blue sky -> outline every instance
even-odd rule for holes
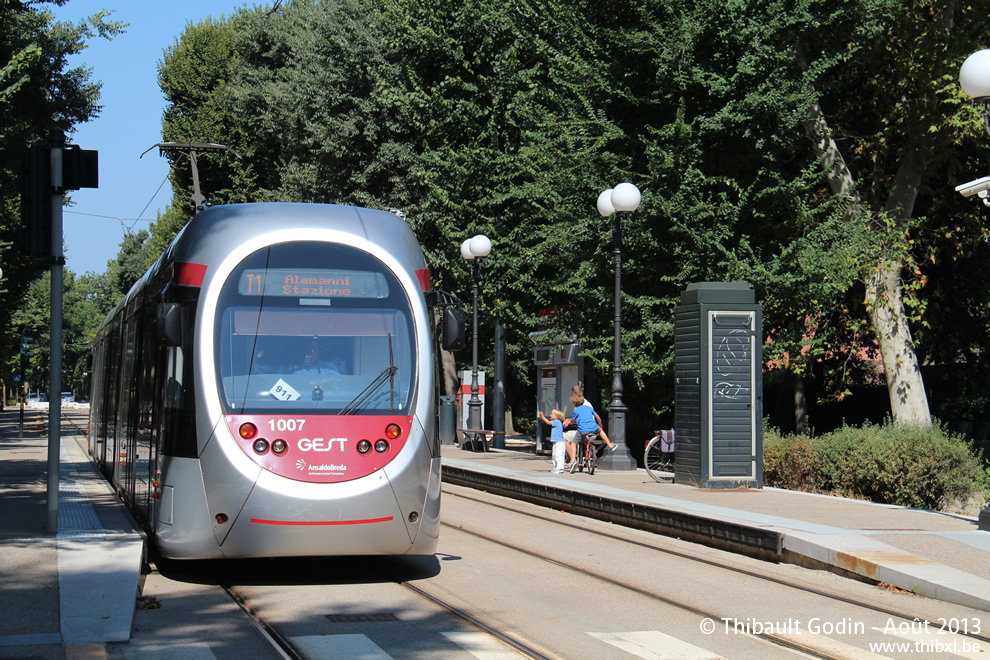
[[[242,0],[71,0],[61,7],[50,6],[58,19],[76,22],[103,9],[114,10],[113,19],[130,24],[125,33],[111,40],[94,39],[88,48],[70,62],[71,66],[84,65],[92,69],[91,78],[102,82],[101,116],[81,126],[68,140],[83,149],[98,150],[100,188],[72,192],[73,206],[67,207],[63,218],[67,268],[79,275],[88,272],[103,273],[108,261],[115,258],[126,232],[147,229],[156,216],[171,200],[171,191],[167,181],[168,163],[155,149],[142,158],[141,153],[161,140],[161,119],[165,101],[157,83],[157,68],[165,49],[173,45],[189,23],[195,23],[208,16],[218,17],[230,14],[243,5],[255,6]]]

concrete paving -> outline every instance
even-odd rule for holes
[[[462,483],[608,520],[680,536],[766,558],[826,568],[888,583],[923,595],[990,611],[990,532],[978,531],[976,518],[773,489],[705,490],[671,482],[656,483],[642,470],[551,475],[549,457],[537,456],[527,438],[506,440],[510,449],[478,453],[462,450],[456,445],[441,447],[445,482]],[[191,610],[221,618],[205,628],[200,620],[185,628],[163,614],[134,625],[146,540],[110,486],[88,461],[83,434],[64,425],[60,446],[59,513],[57,534],[47,532],[47,435],[44,412],[27,411],[22,434],[16,410],[0,411],[0,600],[0,658],[31,658],[83,660],[142,656],[180,644],[189,657],[209,657],[210,632],[229,619],[231,634],[250,627],[240,609],[222,599]],[[218,598],[189,583],[172,595],[175,599]],[[168,616],[179,616],[188,609],[180,606]],[[244,637],[245,648],[256,643]]]
[[[58,529],[54,534],[47,531],[47,433],[42,412],[26,410],[24,434],[20,434],[19,411],[4,411],[0,416],[0,588],[5,596],[0,600],[0,658],[16,652],[15,657],[106,657],[103,643],[128,641],[130,637],[146,541],[107,482],[93,468],[78,437],[62,436],[60,446],[60,477],[58,487]]]
[[[493,490],[556,507],[572,505],[578,514],[595,502],[603,515],[595,516],[621,524],[629,524],[684,538],[686,528],[692,540],[767,558],[830,570],[892,585],[928,597],[990,611],[990,532],[978,530],[976,517],[951,514],[771,488],[730,490],[701,488],[670,482],[656,482],[643,470],[553,475],[549,457],[537,456],[527,440],[506,440],[507,449],[484,452],[463,451],[456,445],[443,446],[444,480]]]

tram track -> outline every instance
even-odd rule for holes
[[[564,521],[555,517],[525,510],[521,507],[500,504],[445,488],[441,490],[446,497],[458,497],[480,505],[492,507],[517,515],[522,515],[541,522],[622,543],[634,545],[646,550],[769,583],[795,591],[851,606],[911,623],[938,628],[939,624],[922,615],[916,615],[852,598],[714,560],[693,555],[596,529],[590,526]],[[556,557],[548,557],[543,554],[476,530],[467,529],[463,526],[441,522],[442,526],[568,570],[587,578],[612,585],[714,621],[720,621],[726,618],[723,613],[695,606],[675,597],[667,596],[631,583],[613,578]],[[793,635],[784,635],[762,632],[757,636],[783,647],[820,658],[840,660],[850,657],[843,651],[834,652],[826,648],[812,646],[795,639]],[[958,631],[953,634],[990,646],[990,637],[977,633]]]
[[[478,630],[496,639],[525,657],[537,660],[550,660],[556,656],[537,649],[534,645],[485,622],[473,614],[448,602],[428,590],[414,584],[408,580],[388,572],[381,572],[382,582],[400,586],[436,607],[468,624]],[[224,593],[248,618],[256,631],[282,660],[309,660],[308,656],[298,650],[287,636],[281,634],[276,626],[267,621],[250,603],[248,598],[226,579],[218,579],[217,584]]]
[[[595,527],[600,522],[576,516],[562,517],[555,512],[535,510],[539,506],[489,494],[475,496],[467,489],[445,487],[441,490],[446,497],[457,498],[514,515],[524,516],[543,525],[549,524],[614,542],[636,546],[645,551],[693,563],[704,567],[728,572],[826,600],[894,618],[901,622],[918,622],[938,628],[938,624],[928,615],[913,615],[902,609],[880,605],[839,593],[835,593],[726,562],[665,547],[661,543]],[[482,524],[475,528],[442,521],[441,525],[445,528],[575,573],[585,579],[597,581],[665,604],[696,616],[721,622],[727,618],[717,607],[707,607],[649,588],[630,580],[617,579],[593,568],[542,553],[502,538]],[[484,612],[472,607],[457,606],[443,596],[431,593],[429,581],[416,580],[417,584],[403,577],[382,572],[383,581],[399,585],[526,657],[543,659],[558,657],[551,651],[545,651],[517,634],[504,632],[484,620]],[[226,595],[248,618],[251,624],[279,657],[294,660],[307,658],[277,628],[265,620],[235,586],[219,579],[217,583]],[[791,635],[763,632],[756,634],[743,633],[751,639],[815,657],[838,660],[850,658],[850,647],[839,641],[839,650],[828,648],[829,638],[817,638],[807,644]],[[956,635],[980,642],[984,649],[990,646],[990,636],[959,630]],[[63,411],[62,418],[78,434],[85,436],[88,431]]]
[[[498,640],[504,645],[514,650],[523,656],[537,660],[548,660],[554,656],[535,648],[530,644],[483,621],[463,608],[458,608],[426,590],[399,576],[382,573],[383,580],[400,586],[412,593],[453,616],[467,623],[474,628]],[[249,599],[227,578],[216,578],[216,584],[224,595],[243,613],[250,625],[276,655],[284,660],[307,660],[308,656],[295,647],[289,638],[281,633],[277,626],[266,620],[257,609],[252,606]],[[77,420],[78,416],[62,410],[60,418],[66,427],[66,434],[88,437],[88,425]],[[150,564],[157,571],[153,559]]]
[[[73,416],[68,415],[63,409],[61,413],[61,420],[69,423],[76,431],[75,435],[80,435],[84,437],[88,437],[88,423],[85,428],[76,422]]]
[[[301,655],[286,638],[264,620],[256,610],[249,605],[245,599],[238,593],[234,587],[223,580],[219,580],[218,585],[221,589],[240,609],[248,618],[257,632],[283,660],[306,660],[305,656]]]
[[[452,605],[423,589],[406,581],[400,581],[399,584],[447,611],[452,614],[466,621],[498,639],[526,656],[535,660],[550,660],[550,656],[546,655],[529,644],[518,639],[489,625],[462,609]]]

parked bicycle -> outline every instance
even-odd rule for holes
[[[675,454],[675,431],[671,430],[656,430],[653,438],[647,443],[644,454],[644,465],[649,475],[656,481],[667,481],[673,478]]]

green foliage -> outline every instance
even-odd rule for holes
[[[764,482],[768,486],[811,492],[823,492],[820,476],[821,467],[813,450],[814,441],[806,435],[781,435],[764,429]]]
[[[783,436],[767,428],[764,435],[764,477],[766,485],[784,488],[868,499],[872,501],[918,508],[941,510],[985,492],[989,483],[978,459],[962,437],[953,435],[938,425],[928,429],[904,425],[894,425],[889,420],[881,426],[867,424],[861,428],[845,427],[825,436]]]
[[[149,231],[141,230],[136,233],[128,232],[120,245],[121,248],[116,259],[110,263],[106,274],[110,285],[122,300],[132,286],[144,273],[150,264],[146,263],[146,255],[142,250],[145,242],[149,237]]]
[[[84,395],[88,394],[89,383],[85,368],[85,360],[99,324],[108,310],[99,290],[99,277],[88,275],[77,278],[71,270],[65,270],[63,274],[62,367],[62,386],[64,391],[73,391]],[[21,374],[19,353],[15,350],[8,354],[3,367],[11,373],[19,373],[23,376],[25,385],[33,389],[48,389],[51,337],[50,330],[51,274],[47,272],[30,283],[20,306],[12,314],[7,328],[18,336],[24,331],[35,338],[34,355],[28,359],[25,372]]]
[[[163,128],[167,140],[225,143],[246,156],[245,161],[210,156],[200,161],[204,192],[214,202],[270,200],[329,202],[403,208],[427,253],[434,282],[467,298],[471,275],[457,248],[464,239],[483,231],[495,245],[483,271],[481,362],[492,364],[490,328],[498,317],[507,328],[510,405],[521,411],[532,406],[531,332],[542,328],[537,312],[554,307],[556,327],[580,334],[594,371],[605,375],[612,363],[613,281],[610,227],[593,209],[599,191],[627,179],[644,190],[643,206],[628,221],[623,256],[623,367],[628,405],[649,415],[670,410],[673,378],[673,311],[687,283],[748,280],[764,307],[767,360],[803,378],[820,378],[835,399],[874,375],[868,358],[877,358],[863,279],[876,269],[902,263],[901,283],[920,358],[965,365],[970,374],[985,374],[990,315],[986,236],[976,207],[949,193],[952,180],[972,178],[989,155],[972,107],[961,99],[953,77],[965,53],[978,49],[981,5],[890,0],[838,3],[833,0],[642,0],[618,5],[554,0],[520,3],[294,0],[271,12],[244,9],[229,18],[191,25],[164,57],[158,74],[170,103]],[[848,166],[852,187],[838,195],[808,129],[809,113],[820,108]],[[182,222],[189,185],[188,163],[175,161],[176,203],[153,229],[146,248],[154,258]],[[987,402],[983,378],[952,400]]]
[[[99,84],[91,79],[89,70],[83,67],[69,68],[67,58],[82,51],[89,40],[99,37],[110,38],[121,33],[126,25],[108,20],[109,12],[100,12],[76,24],[55,21],[44,0],[36,2],[0,2],[0,259],[4,272],[0,285],[0,316],[10,321],[0,332],[0,380],[8,384],[19,370],[19,336],[23,326],[35,330],[36,346],[44,345],[47,334],[46,315],[38,307],[40,299],[48,300],[48,294],[42,292],[47,265],[22,256],[19,245],[20,225],[20,152],[23,147],[46,138],[53,127],[70,134],[77,124],[95,117],[99,111]],[[36,378],[45,352],[39,351],[32,363]],[[66,282],[71,284],[71,274],[66,272]],[[65,294],[68,305],[70,293],[68,288]],[[69,355],[68,345],[63,354]]]
[[[152,265],[165,250],[171,241],[192,217],[192,210],[173,204],[157,216],[156,220],[149,229],[150,236],[143,246],[143,258],[145,270]]]
[[[169,101],[163,116],[162,134],[165,142],[219,143],[250,159],[255,153],[254,145],[240,138],[236,120],[230,116],[228,84],[240,55],[237,42],[240,26],[251,15],[245,9],[228,19],[209,18],[197,24],[189,24],[173,46],[166,50],[158,68],[159,85]],[[213,204],[258,201],[258,195],[252,194],[257,188],[250,166],[226,152],[201,151],[197,155],[201,193]],[[188,150],[167,153],[172,164],[173,206],[191,213],[193,208],[189,199],[193,192],[192,173]]]

